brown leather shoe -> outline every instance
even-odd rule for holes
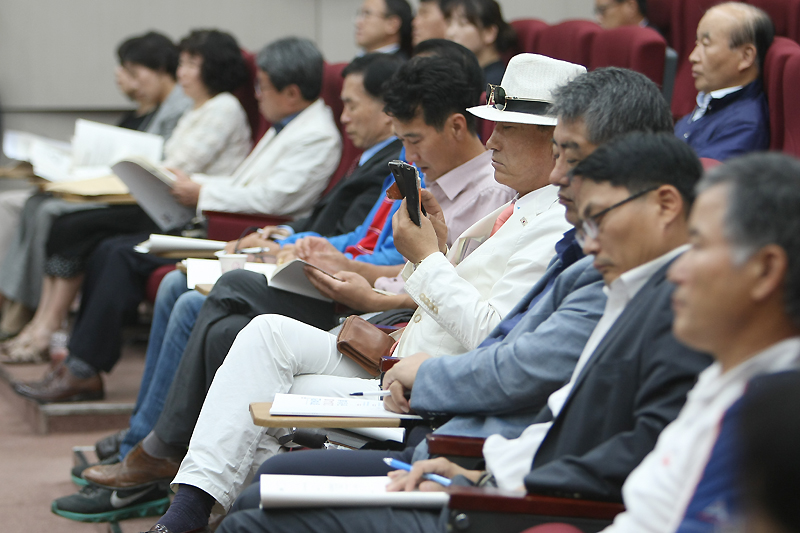
[[[116,489],[131,489],[145,486],[159,482],[169,482],[174,478],[178,471],[181,462],[173,459],[162,459],[154,457],[145,452],[139,442],[128,454],[122,462],[111,465],[96,465],[83,471],[83,478],[90,482],[104,487]]]
[[[35,400],[40,403],[68,402],[102,400],[104,396],[104,391],[102,379],[99,374],[87,379],[75,377],[64,364],[58,366],[47,374],[42,381],[30,383],[16,383],[13,388],[18,394]]]

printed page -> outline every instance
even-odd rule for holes
[[[162,232],[181,227],[193,219],[196,214],[195,208],[180,204],[171,194],[172,186],[168,184],[160,177],[144,168],[134,161],[124,160],[113,165],[112,170],[126,185],[137,202],[142,208],[158,225]]]
[[[404,507],[441,508],[448,504],[449,496],[447,492],[386,492],[386,486],[389,482],[388,476],[372,477],[318,476],[283,475],[265,474],[259,478],[262,508],[281,508],[347,506],[381,506]]]
[[[189,289],[195,289],[197,284],[214,284],[222,274],[220,261],[212,259],[207,259],[187,258],[185,262],[187,270],[187,285]],[[263,274],[267,277],[275,270],[276,265],[272,264],[247,262],[244,268],[246,270]]]
[[[139,245],[145,253],[157,253],[175,251],[215,251],[222,250],[227,243],[224,241],[220,241],[204,239],[199,239],[159,234],[151,234],[148,240]]]
[[[308,265],[313,266],[299,259],[295,259],[277,267],[272,276],[269,277],[269,284],[271,287],[306,296],[328,302],[333,301],[322,295],[310,282],[304,272],[304,266]]]
[[[421,419],[418,415],[399,414],[389,411],[384,408],[382,400],[369,400],[358,397],[330,397],[288,394],[277,393],[274,398],[270,412],[272,416],[320,416],[339,417]]]
[[[127,129],[86,120],[77,119],[72,146],[73,154],[73,167],[80,167],[111,166],[123,159],[139,156],[152,163],[159,163],[162,159],[164,140],[158,135]]]

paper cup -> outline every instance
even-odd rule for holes
[[[247,255],[245,254],[221,254],[219,258],[221,270],[223,274],[232,270],[243,269],[246,263]]]

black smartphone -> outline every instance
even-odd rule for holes
[[[401,194],[407,201],[407,207],[410,219],[418,226],[421,226],[421,215],[427,215],[421,203],[420,193],[421,181],[417,168],[412,165],[399,160],[395,160],[388,163],[396,183]]]

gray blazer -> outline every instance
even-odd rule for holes
[[[146,128],[146,132],[162,136],[165,141],[169,139],[181,116],[192,107],[193,102],[184,92],[180,85],[176,84],[171,92],[163,102],[159,106],[152,119]]]
[[[413,386],[411,406],[417,413],[427,416],[446,413],[459,415],[437,429],[437,433],[465,436],[485,436],[498,433],[508,438],[516,438],[545,405],[549,395],[567,382],[590,335],[603,313],[606,299],[601,276],[592,266],[592,257],[578,261],[558,276],[550,292],[529,311],[503,341],[454,357],[441,357],[428,360],[421,365]],[[525,310],[533,297],[543,290],[551,276],[546,273],[508,316]],[[415,455],[415,461],[428,453],[423,442]],[[552,264],[548,272],[556,267]]]

